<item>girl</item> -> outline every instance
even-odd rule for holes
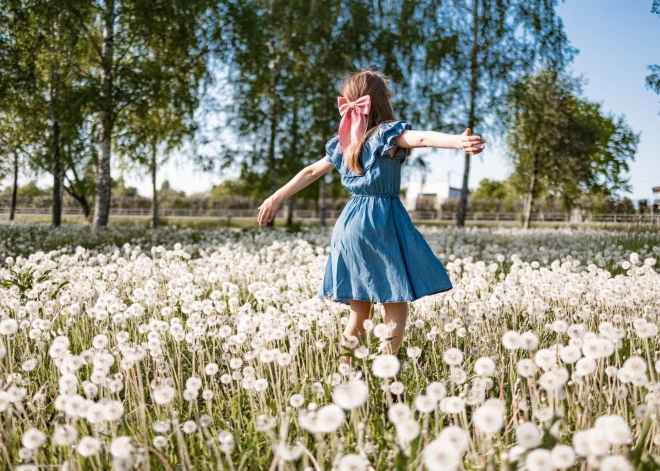
[[[262,225],[272,221],[282,202],[336,167],[341,175],[342,184],[352,195],[334,226],[326,271],[319,295],[350,305],[350,317],[343,334],[348,339],[363,332],[363,322],[369,318],[373,303],[383,303],[386,323],[391,326],[390,352],[395,353],[401,344],[408,313],[408,302],[436,293],[450,290],[452,286],[444,267],[412,223],[399,197],[402,164],[412,148],[424,147],[460,149],[474,155],[483,151],[485,141],[479,136],[472,136],[469,128],[460,136],[431,131],[413,131],[407,122],[396,120],[390,101],[391,93],[382,74],[368,70],[352,74],[342,85],[338,105],[341,118],[338,134],[326,144],[327,156],[307,167],[263,203],[259,208],[258,222]]]

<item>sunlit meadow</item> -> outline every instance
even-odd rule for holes
[[[660,351],[657,344],[660,309],[660,236],[657,232],[472,230],[420,228],[450,274],[454,290],[413,302],[404,344],[396,357],[386,353],[390,327],[384,323],[382,306],[376,307],[363,339],[340,339],[348,307],[315,297],[328,255],[329,231],[308,228],[296,233],[279,230],[146,230],[136,227],[112,228],[99,237],[76,225],[55,231],[40,225],[1,225],[0,234],[0,458],[6,469],[225,470],[388,470],[525,469],[531,471],[574,469],[612,471],[659,469]],[[340,355],[351,355],[353,366],[340,366]]]

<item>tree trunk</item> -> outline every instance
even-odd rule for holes
[[[64,190],[72,197],[77,201],[80,206],[83,213],[84,218],[88,220],[91,214],[91,208],[89,203],[85,195],[80,195],[74,192],[72,189],[65,185],[63,185]]]
[[[54,61],[51,65],[50,109],[52,124],[52,163],[53,185],[52,195],[53,199],[52,206],[52,223],[53,227],[60,227],[62,218],[62,166],[60,150],[60,127],[58,107],[58,64]]]
[[[79,194],[74,191],[74,183],[80,187],[81,181],[76,170],[75,165],[72,164],[69,168],[75,180],[75,183],[69,178],[67,177],[66,172],[63,172],[63,178],[69,181],[68,187],[63,181],[63,189],[79,203],[83,212],[83,214],[86,220],[89,221],[91,217],[91,207],[89,202],[87,198],[87,194],[83,191]],[[83,190],[85,187],[83,184],[82,186]]]
[[[295,197],[290,197],[287,206],[286,227],[291,227],[293,223],[293,215],[295,203]]]
[[[19,160],[18,155],[18,151],[16,150],[14,151],[13,174],[13,183],[11,204],[10,211],[10,221],[14,221],[16,212],[17,200],[18,182]]]
[[[319,223],[320,227],[327,227],[326,212],[326,202],[325,198],[326,194],[326,185],[325,176],[321,176],[319,180]]]
[[[93,225],[93,230],[96,231],[107,226],[109,218],[111,199],[111,157],[113,117],[113,100],[112,96],[113,88],[114,25],[115,13],[114,0],[105,0],[103,42],[101,64],[102,65],[100,98],[100,129],[98,162],[97,193]]]
[[[291,140],[290,145],[290,153],[289,157],[293,162],[296,156],[296,151],[298,143],[298,109],[297,90],[293,93],[292,104],[292,113],[291,132],[290,136]],[[287,206],[286,227],[291,227],[293,223],[293,217],[295,202],[295,196],[290,196]]]
[[[159,225],[158,199],[157,186],[157,161],[156,146],[152,146],[152,159],[150,168],[151,172],[152,188],[153,193],[152,198],[152,208],[151,227],[156,229]]]
[[[539,172],[539,159],[535,156],[534,166],[532,174],[530,180],[529,190],[526,203],[525,210],[523,228],[528,229],[530,228],[532,208],[536,190],[537,176]]]
[[[473,8],[472,17],[473,21],[472,38],[471,67],[470,96],[468,126],[474,134],[474,127],[476,119],[476,102],[478,90],[478,37],[479,15],[479,0],[473,0]],[[468,189],[471,155],[466,153],[465,156],[464,171],[459,204],[457,212],[457,227],[464,227],[466,218],[469,189]]]
[[[319,218],[319,223],[320,227],[326,227],[327,223],[326,214],[327,216],[326,195],[326,185],[325,174],[319,180],[319,194],[318,198]],[[322,117],[324,136],[324,144],[329,138],[329,134],[328,103],[326,102],[323,106],[323,113]],[[327,90],[327,84],[324,83],[324,90]]]
[[[270,195],[274,194],[277,190],[277,181],[275,155],[275,145],[277,126],[277,119],[276,108],[277,104],[276,89],[276,71],[277,59],[275,54],[274,43],[272,38],[268,40],[269,57],[270,55],[269,66],[269,112],[270,130],[268,154],[268,161],[270,185]],[[273,1],[271,0],[269,6],[269,14],[272,22],[274,13],[273,8]],[[273,227],[275,223],[275,216],[268,224],[268,226]]]

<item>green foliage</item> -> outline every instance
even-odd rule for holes
[[[32,198],[37,197],[46,196],[50,195],[50,190],[41,188],[37,185],[36,181],[32,180],[26,184],[18,187],[17,193],[19,198]],[[10,198],[12,190],[11,186],[6,186],[0,194],[3,198]]]
[[[620,175],[627,171],[629,163],[634,157],[639,138],[629,127],[623,118],[604,113],[599,104],[592,103],[580,97],[580,81],[546,69],[521,81],[513,87],[510,93],[509,131],[507,141],[515,171],[510,179],[519,194],[527,194],[530,202],[539,196],[551,196],[561,201],[566,210],[573,207],[583,194],[597,194],[607,197],[629,190],[628,182]]]
[[[492,180],[484,177],[479,183],[477,188],[470,196],[470,198],[475,200],[484,199],[484,200],[495,199],[503,200],[512,196],[510,188],[507,181]]]
[[[49,279],[49,275],[50,271],[46,271],[38,276],[36,276],[36,271],[33,267],[29,267],[24,271],[20,273],[10,268],[10,276],[2,280],[2,286],[8,289],[14,286],[18,287],[21,293],[22,294],[31,289],[32,289],[35,283],[41,283]]]

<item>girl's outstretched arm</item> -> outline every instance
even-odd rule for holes
[[[408,148],[417,148],[424,147],[461,149],[466,153],[475,155],[481,153],[484,149],[485,140],[478,136],[472,136],[470,127],[465,132],[460,135],[456,135],[446,134],[434,131],[413,131],[415,130],[404,131],[399,137],[395,138],[395,142],[399,147]]]
[[[285,185],[264,201],[259,207],[258,221],[260,225],[265,225],[273,220],[282,202],[299,191],[303,189],[333,169],[334,165],[325,158],[324,158],[306,167],[301,171]]]

